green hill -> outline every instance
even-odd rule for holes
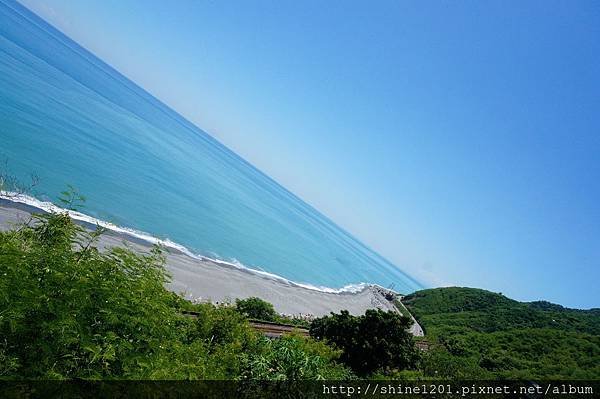
[[[549,328],[564,331],[569,331],[600,335],[600,309],[582,310],[565,308],[561,306],[544,301],[532,302],[519,302],[508,298],[500,294],[479,289],[469,288],[450,287],[419,291],[405,297],[402,302],[408,307],[429,332],[435,335],[441,331],[446,331],[451,328],[461,328],[481,332],[489,332],[528,328]]]
[[[437,370],[429,370],[435,373],[452,373],[454,369],[458,376],[468,377],[513,378],[600,378],[600,309],[582,310],[568,308],[542,301],[528,303],[515,301],[500,294],[479,289],[451,287],[424,290],[416,292],[403,298],[402,302],[413,314],[422,326],[429,340],[438,344],[438,350],[429,357],[438,357],[430,363]]]

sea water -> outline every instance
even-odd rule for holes
[[[406,293],[422,288],[420,284],[230,150],[28,10],[13,1],[0,0],[0,157],[7,159],[11,172],[24,182],[32,172],[41,178],[34,197],[21,200],[46,208],[50,206],[39,201],[56,201],[61,191],[71,185],[88,198],[78,217],[110,223],[111,228],[126,230],[151,241],[156,237],[191,254],[217,259],[322,289],[335,288],[349,290],[361,287],[360,283],[372,283],[387,286],[393,283],[398,291]]]

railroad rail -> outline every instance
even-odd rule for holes
[[[248,319],[249,323],[252,328],[270,338],[279,338],[285,334],[288,334],[293,332],[305,336],[309,336],[309,332],[308,329],[291,325],[272,322],[260,321],[262,320]],[[197,318],[200,314],[194,311],[182,310],[181,313],[185,316]]]
[[[286,333],[290,333],[294,332],[304,336],[309,336],[309,332],[308,329],[290,325],[270,322],[266,322],[257,320],[249,320],[250,326],[256,330],[262,332],[266,336],[270,338],[279,338]]]

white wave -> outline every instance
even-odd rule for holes
[[[0,191],[0,198],[11,202],[24,204],[49,213],[67,213],[72,219],[83,222],[99,226],[118,233],[130,236],[142,240],[151,244],[157,244],[164,247],[174,249],[192,258],[204,261],[208,261],[225,266],[233,267],[248,272],[259,275],[263,277],[290,285],[321,292],[340,294],[354,294],[359,293],[370,287],[377,287],[384,288],[376,284],[365,283],[351,284],[338,288],[333,288],[322,286],[317,286],[306,283],[295,282],[286,278],[270,272],[249,267],[234,259],[230,261],[195,254],[184,246],[168,239],[162,239],[155,237],[150,234],[130,228],[119,226],[109,222],[101,220],[77,211],[62,208],[51,202],[40,200],[34,197],[18,193],[4,191]]]

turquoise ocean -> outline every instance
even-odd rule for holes
[[[82,211],[87,219],[111,222],[115,229],[130,232],[144,239],[160,238],[193,255],[208,257],[274,275],[320,289],[356,289],[363,283],[373,283],[386,287],[393,283],[397,291],[407,293],[422,288],[421,284],[340,228],[333,222],[115,70],[26,9],[13,1],[0,0],[0,157],[8,160],[10,172],[25,182],[32,172],[41,178],[32,197],[23,201],[44,208],[42,201],[55,201],[69,183],[88,198]]]

